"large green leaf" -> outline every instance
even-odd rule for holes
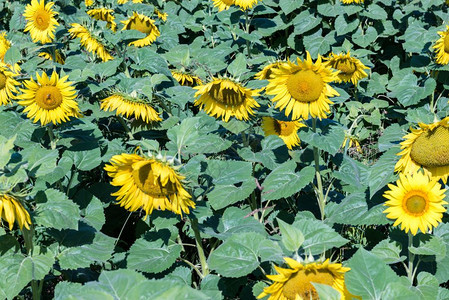
[[[47,189],[45,193],[46,202],[36,204],[36,224],[50,228],[61,229],[78,229],[78,222],[80,218],[80,212],[78,206],[64,194],[57,190],[53,189]]]
[[[207,195],[210,205],[216,210],[220,209],[235,203],[243,200],[250,196],[256,187],[255,180],[249,180],[243,182],[241,186],[238,187],[232,184],[226,185],[215,185],[211,191]]]

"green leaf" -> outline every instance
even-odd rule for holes
[[[282,242],[287,250],[294,252],[296,252],[303,243],[304,241],[304,236],[300,230],[296,227],[282,221],[283,220],[277,219],[282,239]]]
[[[330,48],[330,45],[334,43],[335,41],[334,36],[334,32],[329,32],[326,36],[322,37],[322,32],[323,30],[321,28],[318,30],[313,34],[307,35],[303,37],[303,42],[305,47],[309,52],[312,57],[313,58],[317,58],[318,54],[322,54],[323,55],[328,52],[329,52]]]
[[[341,300],[341,293],[330,286],[326,284],[322,284],[313,282],[311,282],[312,284],[315,288],[318,294],[320,300]]]
[[[147,47],[139,48],[131,47],[129,53],[130,57],[133,59],[134,63],[130,66],[135,69],[140,70],[148,71],[154,74],[159,74],[157,73],[163,74],[171,78],[171,73],[168,67],[167,61],[161,56],[157,53]]]
[[[284,163],[272,171],[266,178],[263,184],[263,198],[265,201],[270,200],[275,200],[288,197],[300,191],[313,180],[315,172],[313,167],[305,167],[298,173],[295,172],[296,164],[293,160],[291,160]]]
[[[438,262],[446,256],[446,246],[443,240],[436,236],[420,235],[420,242],[418,247],[411,246],[409,249],[410,252],[417,255],[435,255]]]
[[[402,142],[403,137],[406,133],[404,131],[399,125],[400,124],[392,124],[392,125],[386,128],[383,132],[379,139],[378,144],[379,151],[383,152],[391,148],[391,147],[398,146],[401,140]]]
[[[249,180],[243,182],[241,186],[238,187],[232,184],[228,185],[214,185],[213,189],[207,194],[208,200],[211,206],[216,210],[220,209],[233,204],[239,201],[241,201],[249,197],[256,187],[255,180]]]
[[[80,218],[80,214],[79,207],[63,193],[54,189],[49,189],[44,192],[46,197],[46,202],[36,204],[36,224],[46,227],[58,229],[78,229],[78,222]]]
[[[4,57],[4,61],[6,64],[13,65],[19,62],[22,58],[22,56],[20,52],[20,48],[18,46],[12,45],[6,52]]]
[[[232,76],[236,78],[240,78],[244,73],[248,72],[248,71],[246,67],[247,66],[247,62],[244,54],[240,53],[238,54],[237,54],[235,59],[229,65],[227,69],[227,70]]]
[[[383,292],[379,299],[383,299],[414,300],[418,300],[423,299],[418,296],[415,292],[411,291],[409,287],[408,287],[404,284],[397,282],[392,282],[394,283],[389,283]]]
[[[309,128],[301,129],[299,132],[299,136],[301,140],[311,145],[327,152],[332,155],[337,153],[341,147],[345,137],[345,131],[342,125],[332,122],[324,121],[318,125],[322,128],[317,129],[317,132],[315,133]]]
[[[217,185],[227,185],[249,180],[253,179],[252,174],[252,164],[247,162],[227,160],[208,160],[207,163],[207,167],[206,174],[210,175],[213,179],[213,183]]]
[[[0,136],[0,169],[4,168],[7,164],[10,159],[13,152],[14,144],[15,139],[16,141],[16,135],[14,135],[14,136],[8,139],[3,136]]]
[[[68,299],[72,300],[79,299],[89,299],[110,300],[114,300],[119,299],[114,297],[108,293],[102,290],[90,287],[84,286],[79,283],[74,283],[66,281],[62,281],[57,284],[55,288],[55,294],[54,296],[55,300],[64,300]]]
[[[29,175],[39,177],[48,174],[52,172],[56,166],[56,162],[59,155],[57,150],[49,150],[37,147],[33,148],[28,148],[24,149],[20,152],[23,157],[23,160],[27,161],[28,163],[27,169],[29,170]]]
[[[383,260],[384,263],[389,264],[394,264],[405,260],[407,256],[401,256],[400,254],[402,249],[401,244],[393,241],[385,240],[383,240],[375,246],[370,252],[374,254],[378,257]]]
[[[397,153],[401,150],[397,146],[396,148],[392,148],[384,153],[373,166],[370,167],[369,183],[370,193],[370,198],[372,198],[379,190],[383,188],[395,178],[394,172],[394,168],[396,163],[398,159]]]
[[[432,274],[422,271],[420,272],[419,272],[417,276],[418,284],[416,287],[412,287],[415,293],[415,294],[419,295],[420,299],[437,299],[438,295],[438,289],[439,285],[438,281]]]
[[[102,161],[101,157],[101,153],[99,147],[97,147],[92,149],[83,151],[65,151],[63,157],[67,157],[73,160],[76,168],[82,171],[89,171],[95,168],[100,165]]]
[[[285,15],[289,14],[295,10],[296,9],[302,6],[304,1],[302,0],[294,1],[284,0],[280,0],[279,2],[279,6],[284,13]]]

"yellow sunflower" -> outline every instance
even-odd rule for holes
[[[285,62],[279,61],[270,64],[266,66],[259,72],[255,74],[254,78],[260,80],[262,80],[269,79],[272,73],[272,70],[278,68],[282,63],[286,63]]]
[[[362,149],[358,139],[356,137],[350,136],[345,136],[345,138],[342,144],[342,147],[345,148],[347,143],[349,143],[348,145],[348,149],[354,147],[356,148],[357,152],[362,153]]]
[[[71,26],[73,27],[68,30],[72,37],[73,38],[80,38],[80,44],[88,51],[94,53],[99,57],[105,62],[114,59],[108,52],[103,44],[94,37],[91,34],[88,29],[81,25],[77,23],[72,23]]]
[[[85,6],[88,7],[93,5],[94,4],[94,0],[85,0]]]
[[[14,79],[19,75],[15,70],[10,68],[4,63],[0,62],[0,105],[5,105],[12,102],[10,100],[14,99],[15,95],[18,91],[16,87],[20,85],[20,83]]]
[[[51,9],[55,2],[49,2],[45,5],[44,0],[39,1],[37,0],[32,0],[31,3],[27,5],[24,14],[23,14],[27,22],[24,32],[30,31],[31,39],[32,37],[33,42],[40,42],[43,44],[52,42],[55,37],[54,33],[56,28],[60,24],[55,20],[56,12]]]
[[[259,0],[233,0],[236,2],[234,3],[237,7],[238,6],[243,10],[250,9],[255,5],[257,4]]]
[[[189,86],[191,87],[203,84],[201,80],[198,76],[188,74],[184,72],[180,71],[171,71],[173,78],[174,78],[178,81],[180,85],[185,86]]]
[[[139,39],[128,44],[128,46],[133,45],[137,47],[143,47],[152,44],[160,34],[159,30],[154,23],[155,21],[145,15],[134,12],[132,16],[127,20],[121,21],[124,25],[123,30],[137,30],[147,35],[145,38]]]
[[[359,4],[364,3],[364,0],[339,0],[344,4]]]
[[[133,115],[137,118],[142,119],[146,123],[153,122],[157,122],[162,120],[157,113],[150,105],[146,100],[131,96],[120,93],[114,93],[114,94],[106,98],[101,101],[101,109],[108,111],[116,111],[116,115],[119,115],[128,117]]]
[[[39,56],[44,58],[48,60],[53,60],[53,55],[55,58],[56,62],[60,64],[64,64],[65,62],[65,61],[60,51],[56,49],[52,50],[44,50],[43,52],[39,53]]]
[[[117,3],[120,4],[125,4],[130,0],[117,0]],[[142,0],[132,0],[133,3],[141,3],[144,1]]]
[[[297,59],[297,65],[289,61],[280,65],[278,68],[272,68],[272,73],[269,79],[269,83],[266,88],[266,94],[275,96],[271,101],[276,103],[276,108],[285,109],[285,114],[287,117],[292,113],[292,119],[308,119],[309,115],[315,118],[326,118],[326,113],[330,112],[329,104],[333,104],[328,97],[339,96],[338,92],[328,84],[336,80],[337,73],[323,63],[320,54],[315,64],[314,64],[308,51],[306,60]]]
[[[271,117],[262,117],[262,129],[264,130],[265,136],[274,135],[279,136],[285,143],[289,150],[300,144],[300,140],[298,136],[298,132],[299,128],[307,126],[302,123],[298,121],[283,121],[277,120]]]
[[[27,210],[23,206],[18,199],[11,195],[5,194],[0,194],[0,221],[4,221],[8,222],[9,228],[11,231],[16,220],[20,229],[24,228],[30,229],[31,221],[30,216]]]
[[[352,82],[355,86],[360,79],[367,77],[369,75],[363,69],[370,69],[364,65],[361,61],[356,58],[350,56],[350,51],[346,54],[337,54],[331,53],[328,58],[325,59],[327,60],[326,64],[336,70],[340,71],[337,76],[336,82]]]
[[[193,88],[198,90],[195,94],[195,98],[199,97],[194,103],[194,105],[199,106],[209,115],[219,118],[221,117],[223,121],[228,122],[231,117],[235,117],[239,120],[248,120],[250,115],[254,115],[253,109],[261,106],[252,98],[259,95],[257,91],[246,88],[240,84],[228,78],[213,78],[212,82],[202,85]]]
[[[433,228],[438,226],[438,223],[442,221],[443,212],[447,212],[443,205],[448,203],[444,201],[446,190],[441,188],[441,185],[437,179],[430,179],[430,177],[420,172],[417,172],[411,175],[407,174],[399,174],[400,178],[395,185],[391,184],[387,185],[390,189],[383,194],[387,200],[384,205],[389,207],[383,213],[387,213],[387,217],[395,220],[394,226],[401,224],[401,230],[405,230],[406,234],[409,231],[415,236],[419,228],[422,233],[425,233]]]
[[[219,12],[224,10],[228,10],[229,9],[231,5],[235,4],[235,0],[213,0],[214,7],[217,7]]]
[[[1,32],[0,35],[0,59],[3,63],[4,59],[4,57],[8,49],[10,48],[11,44],[6,38],[6,32]]]
[[[116,155],[111,158],[110,165],[106,165],[105,168],[109,176],[113,178],[111,185],[121,187],[117,192],[110,195],[117,196],[117,200],[121,206],[130,211],[135,211],[139,209],[143,209],[147,215],[152,213],[153,209],[164,210],[170,210],[182,216],[182,212],[189,214],[189,208],[195,208],[195,203],[192,201],[191,196],[185,189],[182,182],[186,178],[179,174],[175,167],[172,166],[170,162],[160,157],[142,157],[136,154],[128,154],[124,153],[120,155]]]
[[[20,89],[24,93],[16,97],[22,100],[17,103],[24,106],[25,106],[24,113],[28,112],[27,117],[34,120],[32,121],[35,123],[40,120],[41,125],[45,125],[51,122],[54,124],[61,123],[69,120],[69,117],[81,117],[77,102],[74,101],[76,94],[75,88],[67,81],[68,75],[60,79],[59,76],[54,70],[50,78],[44,72],[41,76],[36,72],[37,82],[32,79],[23,81],[26,89]]]
[[[405,141],[401,142],[401,147],[402,151],[397,154],[401,156],[395,167],[395,171],[407,174],[415,173],[421,166],[425,174],[437,179],[442,179],[446,184],[449,173],[449,154],[448,150],[449,144],[449,117],[447,117],[440,121],[430,124],[419,123],[419,129],[410,128],[411,132],[404,137]]]
[[[273,284],[265,288],[263,292],[256,298],[260,299],[270,294],[269,300],[293,300],[305,299],[319,300],[318,294],[312,283],[316,283],[325,284],[331,286],[341,294],[341,300],[350,300],[352,296],[345,287],[344,274],[350,270],[350,268],[344,267],[338,263],[330,263],[328,259],[322,263],[316,262],[303,264],[291,258],[285,257],[284,259],[290,268],[281,268],[275,265],[275,270],[280,274],[276,275],[267,275],[267,278],[274,282]]]
[[[154,8],[154,12],[156,13],[158,18],[165,22],[167,19],[168,15],[167,13],[163,13],[156,8]]]
[[[88,15],[97,20],[99,20],[107,22],[107,27],[111,29],[114,33],[116,30],[117,26],[115,20],[114,22],[115,18],[113,15],[114,11],[113,9],[99,8],[95,8],[97,9],[92,9],[88,11],[87,12]]]
[[[438,64],[445,65],[449,63],[449,27],[447,24],[446,27],[446,31],[439,31],[440,38],[438,39],[433,47],[434,50],[435,48],[436,56],[436,61]]]

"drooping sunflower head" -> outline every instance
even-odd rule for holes
[[[198,90],[195,94],[195,98],[199,97],[194,103],[194,105],[199,106],[209,115],[220,118],[227,123],[231,117],[235,117],[239,120],[248,120],[250,115],[254,115],[253,109],[260,106],[253,97],[258,95],[257,91],[246,88],[239,83],[229,78],[213,78],[213,81],[193,88]]]
[[[231,6],[235,4],[236,0],[213,0],[214,7],[217,7],[219,12],[223,11],[224,10],[228,10]]]
[[[364,0],[339,0],[344,4],[359,4],[364,3]]]
[[[143,47],[152,44],[160,34],[159,30],[154,23],[156,22],[145,15],[134,12],[132,16],[127,20],[121,21],[124,25],[123,30],[137,30],[147,35],[145,38],[139,39],[128,44],[128,46],[133,45],[137,47]]]
[[[156,111],[150,104],[147,100],[136,97],[119,92],[115,92],[110,96],[102,100],[101,101],[101,109],[108,111],[116,111],[116,115],[119,115],[128,117],[133,116],[147,123],[153,122],[157,122],[162,120],[159,115]]]
[[[30,216],[28,212],[21,203],[18,199],[11,195],[4,193],[0,193],[0,221],[2,222],[6,221],[10,230],[12,230],[15,221],[17,221],[20,229],[24,228],[30,229],[31,221]]]
[[[333,104],[328,97],[339,96],[338,92],[329,85],[329,83],[335,81],[337,74],[328,66],[323,63],[320,54],[314,64],[308,51],[307,58],[303,61],[298,58],[296,64],[289,61],[281,64],[276,68],[272,69],[272,74],[269,79],[269,83],[266,88],[267,95],[274,95],[272,102],[276,103],[275,107],[284,110],[287,117],[291,114],[293,120],[301,119],[308,119],[309,117],[326,118],[326,113],[330,112],[329,104]]]
[[[281,121],[271,117],[262,117],[262,129],[264,130],[265,136],[274,135],[279,136],[284,142],[289,150],[296,146],[300,145],[300,140],[298,136],[298,132],[299,128],[307,126],[299,121]]]
[[[282,61],[276,61],[278,62],[271,63],[263,68],[262,70],[255,74],[254,78],[260,80],[262,80],[269,79],[272,74],[272,70],[278,68],[282,63],[286,63]]]
[[[95,8],[97,9],[92,9],[87,11],[87,14],[93,18],[97,20],[99,20],[107,22],[107,27],[111,29],[114,33],[115,32],[117,27],[113,13],[114,13],[113,9],[99,8]]]
[[[336,82],[340,83],[341,82],[351,82],[355,85],[357,85],[358,81],[363,78],[367,77],[368,75],[364,70],[369,68],[364,65],[361,61],[356,58],[350,56],[349,52],[346,54],[337,54],[331,53],[328,58],[326,58],[327,62],[325,63],[334,69],[339,71],[338,76],[337,74]]]
[[[415,173],[418,169],[422,168],[425,174],[437,179],[442,179],[446,184],[449,173],[449,153],[447,149],[449,149],[449,117],[440,121],[430,124],[419,123],[419,129],[410,128],[411,132],[404,137],[405,139],[401,144],[402,151],[397,154],[401,156],[395,167],[395,171],[407,174]]]
[[[52,42],[55,37],[54,33],[56,28],[60,24],[56,21],[55,17],[57,13],[51,9],[55,2],[49,2],[45,4],[44,0],[39,1],[37,0],[32,0],[30,4],[27,5],[24,14],[25,19],[28,21],[24,30],[25,32],[29,31],[33,42],[40,42],[43,44]]]
[[[260,299],[270,294],[269,300],[289,300],[306,299],[319,300],[318,294],[311,282],[329,285],[339,292],[341,296],[341,300],[349,300],[352,296],[345,287],[344,274],[350,270],[350,268],[344,267],[338,263],[331,263],[329,259],[323,262],[302,263],[290,258],[286,257],[284,258],[289,268],[282,268],[275,266],[275,270],[280,274],[276,275],[267,275],[267,278],[273,281],[272,285],[266,287],[262,293],[256,298]]]
[[[239,7],[243,10],[251,9],[251,8],[257,4],[259,0],[235,0],[235,2],[234,4]]]
[[[400,178],[395,185],[391,184],[387,185],[390,189],[383,194],[387,200],[384,205],[389,207],[383,213],[387,213],[387,217],[395,220],[394,226],[401,225],[401,229],[407,233],[409,230],[413,235],[417,234],[418,229],[423,233],[425,233],[433,228],[438,226],[438,223],[442,221],[443,212],[447,212],[443,205],[448,203],[443,200],[445,196],[444,194],[446,190],[441,188],[441,184],[436,179],[432,179],[427,175],[420,172],[412,174],[399,174]]]
[[[64,64],[65,62],[64,58],[61,53],[60,50],[56,49],[47,49],[39,53],[39,56],[44,58],[48,60],[53,60],[54,58],[56,62],[60,64]]]
[[[21,100],[17,103],[26,107],[22,112],[27,113],[27,117],[33,120],[34,123],[40,121],[41,125],[45,125],[49,123],[55,124],[64,122],[69,120],[69,117],[81,117],[77,102],[74,101],[76,94],[75,88],[67,80],[68,76],[61,78],[54,70],[50,78],[44,72],[41,76],[36,72],[37,82],[33,78],[24,81],[25,89],[20,90],[24,93],[16,97]]]
[[[4,57],[8,49],[10,48],[11,44],[7,39],[6,36],[6,32],[1,32],[0,35],[0,61],[4,62]]]
[[[185,179],[170,162],[158,156],[143,157],[136,154],[128,154],[124,153],[122,154],[113,156],[110,161],[111,164],[106,164],[105,169],[109,176],[113,178],[111,185],[121,187],[118,191],[112,194],[112,196],[117,196],[117,200],[121,206],[130,211],[135,211],[139,209],[143,209],[147,215],[152,213],[153,209],[162,210],[169,210],[182,216],[182,212],[189,214],[189,208],[195,208],[195,203],[192,201],[191,196],[186,190],[182,181]]]
[[[444,31],[440,31],[437,33],[441,36],[440,37],[436,42],[433,48],[436,53],[436,61],[438,64],[445,65],[449,63],[449,27],[447,24],[446,26],[446,30]]]
[[[174,71],[171,71],[173,78],[174,78],[178,81],[180,85],[184,86],[188,86],[193,87],[193,86],[202,85],[203,83],[201,79],[198,76],[189,74],[185,72],[176,70],[177,71],[173,70]]]
[[[356,151],[360,153],[362,153],[363,152],[359,141],[357,137],[353,136],[346,135],[342,144],[342,148],[346,148],[346,145],[348,149],[355,147]]]
[[[94,37],[88,29],[80,24],[76,23],[72,23],[70,29],[68,30],[72,38],[80,38],[80,44],[88,51],[94,53],[99,57],[105,62],[114,59],[110,54],[106,49],[106,48],[98,39]]]
[[[165,22],[167,20],[168,14],[166,13],[164,13],[160,11],[156,8],[154,8],[154,13],[156,13],[157,17],[163,21]]]
[[[0,105],[5,105],[12,102],[10,101],[15,98],[15,94],[19,91],[15,88],[21,84],[15,79],[18,75],[15,70],[9,67],[5,64],[0,61]]]

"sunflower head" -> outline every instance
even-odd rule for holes
[[[6,221],[8,224],[10,230],[12,230],[15,221],[17,221],[20,229],[23,229],[23,227],[30,229],[31,221],[30,216],[28,212],[17,198],[12,195],[5,193],[0,193],[0,221]]]
[[[349,52],[346,54],[337,54],[331,53],[328,58],[326,58],[327,62],[325,63],[334,69],[339,71],[338,76],[337,74],[336,82],[351,82],[356,86],[359,80],[368,76],[364,70],[369,68],[364,65],[361,61],[356,58],[350,56]]]
[[[15,98],[15,94],[18,92],[17,87],[21,84],[14,78],[19,75],[15,70],[4,63],[0,62],[0,105],[5,105],[11,103],[11,100]]]
[[[235,2],[234,4],[239,7],[243,10],[251,9],[253,6],[257,4],[259,0],[235,0]]]
[[[303,61],[298,58],[296,64],[289,61],[285,63],[280,64],[278,68],[272,69],[272,74],[269,79],[269,83],[266,88],[267,95],[274,95],[272,102],[276,103],[275,107],[284,110],[287,117],[291,114],[294,120],[301,119],[308,119],[309,115],[315,118],[326,118],[326,113],[330,112],[329,104],[333,104],[328,97],[339,96],[338,92],[329,85],[329,83],[336,80],[337,74],[330,67],[323,63],[320,54],[314,64],[308,51],[307,58]]]
[[[113,9],[99,8],[95,8],[97,9],[91,9],[87,11],[88,15],[96,20],[99,20],[107,22],[107,27],[111,29],[114,33],[116,30],[117,26],[115,22],[115,18],[113,14],[114,13]]]
[[[361,153],[363,152],[358,138],[354,136],[348,135],[346,135],[342,144],[342,148],[346,148],[346,144],[348,147],[348,149],[354,147],[357,151],[357,152]]]
[[[433,48],[436,54],[436,61],[438,64],[445,65],[449,63],[449,27],[447,24],[446,26],[446,30],[444,31],[440,31],[437,33],[441,36],[440,37],[436,42]]]
[[[168,14],[166,13],[164,13],[160,11],[156,8],[154,8],[154,13],[156,13],[157,17],[163,21],[165,22],[167,20]]]
[[[298,136],[298,131],[300,127],[305,127],[306,125],[298,121],[283,121],[277,120],[271,117],[262,117],[262,129],[264,130],[265,136],[276,135],[280,137],[284,142],[289,150],[296,146],[300,145],[300,140]]]
[[[8,49],[10,48],[11,44],[7,39],[6,36],[6,32],[1,32],[0,35],[0,61],[4,62],[4,57]]]
[[[222,10],[227,10],[231,7],[230,6],[235,4],[235,0],[212,0],[213,2],[214,7],[217,7],[219,12],[224,11]]]
[[[60,24],[55,20],[57,13],[51,9],[55,2],[49,2],[45,4],[44,0],[39,1],[37,0],[32,0],[30,4],[27,5],[24,14],[24,16],[27,22],[24,32],[30,31],[33,42],[49,43],[53,41],[56,27]]]
[[[427,175],[419,172],[410,175],[401,173],[396,185],[390,184],[387,186],[391,189],[385,192],[384,197],[388,200],[384,205],[389,207],[384,211],[388,218],[395,220],[394,226],[401,225],[401,230],[409,231],[415,236],[419,228],[424,233],[433,228],[438,226],[442,219],[442,214],[447,210],[442,206],[449,203],[443,201],[446,190],[441,188],[441,186],[436,179],[432,179]]]
[[[99,57],[105,62],[114,59],[107,50],[105,46],[95,37],[91,33],[88,29],[80,24],[76,23],[72,23],[70,29],[68,30],[72,38],[80,38],[80,44],[88,51],[94,53]]]
[[[364,3],[364,0],[339,0],[344,4],[359,4]]]
[[[189,213],[189,208],[195,208],[195,204],[192,200],[190,194],[185,190],[183,182],[185,177],[179,174],[177,170],[178,168],[173,165],[174,161],[172,158],[168,160],[160,155],[156,156],[150,155],[145,157],[134,154],[125,154],[116,155],[111,158],[110,164],[106,165],[105,168],[109,176],[113,178],[111,184],[121,188],[111,196],[117,196],[118,203],[129,211],[135,211],[139,209],[143,209],[147,215],[152,213],[153,209],[162,210],[169,210],[182,216],[182,213]]]
[[[278,68],[282,63],[286,63],[282,61],[276,61],[278,62],[271,63],[263,68],[260,72],[256,73],[254,77],[255,79],[262,80],[269,79],[272,74],[272,70]]]
[[[175,78],[181,86],[189,86],[191,87],[203,84],[201,79],[198,76],[189,74],[185,72],[181,71],[180,71],[175,70],[171,71],[173,78]]]
[[[46,49],[38,54],[39,56],[44,58],[48,60],[54,60],[54,58],[56,62],[60,64],[64,64],[65,62],[64,58],[61,53],[60,50],[56,49]]]
[[[156,22],[145,15],[134,12],[132,16],[128,19],[124,21],[120,21],[124,24],[122,30],[137,30],[147,35],[145,38],[139,39],[128,44],[128,46],[133,45],[137,47],[143,47],[152,44],[160,34],[159,30],[154,23]]]
[[[248,120],[250,115],[254,115],[253,109],[259,107],[259,104],[255,101],[253,97],[258,95],[258,92],[244,87],[239,83],[234,80],[227,78],[213,78],[213,81],[193,88],[199,90],[195,93],[195,97],[200,97],[193,103],[201,108],[208,114],[222,119],[223,121],[228,122],[231,116],[241,120]]]

